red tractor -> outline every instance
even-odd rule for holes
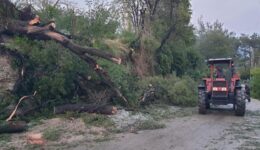
[[[244,116],[245,112],[246,104],[244,96],[240,82],[240,78],[238,74],[235,72],[234,63],[232,59],[233,58],[218,58],[216,59],[210,59],[207,61],[210,69],[210,73],[209,77],[203,79],[202,83],[198,86],[199,100],[199,113],[201,114],[205,114],[207,113],[207,109],[210,109],[210,104],[218,105],[222,105],[233,104],[233,108],[237,116]]]

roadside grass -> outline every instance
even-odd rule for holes
[[[31,145],[27,144],[24,148],[24,149],[29,150],[43,150],[44,149],[43,146],[39,145]]]
[[[150,130],[161,129],[166,127],[166,125],[158,122],[159,121],[150,120],[146,120],[148,121],[144,121],[137,123],[135,128],[138,130]]]
[[[96,137],[98,138],[94,139],[94,142],[103,142],[108,141],[113,139],[111,135],[107,133],[106,135],[105,133],[105,135],[101,137]]]
[[[59,139],[63,132],[63,130],[54,128],[48,128],[48,129],[44,131],[43,136],[44,139],[51,141],[55,141],[59,140]]]
[[[85,115],[81,115],[81,117],[83,120],[86,126],[94,126],[108,128],[114,127],[114,123],[109,117],[105,115],[95,114],[83,114]]]
[[[43,123],[42,119],[40,119],[36,118],[38,119],[33,119],[29,122],[28,127],[29,125],[29,128],[39,125],[43,124]]]
[[[0,134],[0,143],[5,142],[10,142],[11,140],[11,134]]]
[[[192,107],[186,107],[188,108],[182,107],[177,107],[166,105],[161,104],[159,105],[153,105],[145,107],[145,109],[144,110],[140,110],[140,112],[150,115],[154,120],[159,121],[165,119],[171,119],[181,117],[190,116],[196,112],[196,108]]]
[[[11,142],[11,135],[9,134],[0,134],[0,150],[2,146],[3,147],[9,146],[9,144],[7,143]]]

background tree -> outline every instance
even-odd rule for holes
[[[206,23],[206,24],[201,21],[199,21],[199,26],[196,47],[206,59],[210,58],[229,57],[235,57],[235,55],[239,45],[237,44],[238,42],[235,36],[235,33],[231,32],[230,32],[226,29],[224,29],[223,24],[217,21],[212,24],[208,23]]]
[[[122,1],[126,13],[131,21],[137,38],[130,44],[137,54],[134,58],[134,66],[136,66],[137,74],[143,76],[143,75],[160,74],[166,75],[175,72],[180,76],[184,74],[187,67],[189,63],[187,60],[187,51],[191,51],[190,47],[194,44],[195,37],[193,33],[193,28],[190,24],[191,13],[190,6],[190,1],[188,0],[181,1],[177,0],[166,1],[156,0],[134,0],[130,1]]]

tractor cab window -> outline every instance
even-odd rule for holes
[[[214,67],[214,69],[215,73],[214,71],[215,78],[225,78],[227,76],[229,69],[229,68],[228,64],[216,64]]]

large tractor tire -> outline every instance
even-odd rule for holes
[[[205,94],[206,94],[205,90],[199,89],[199,95],[198,96],[199,100],[198,105],[199,109],[198,107],[199,114],[206,114],[207,110],[206,111],[207,107],[206,102],[206,98]]]
[[[236,89],[236,93],[235,100],[236,98],[235,111],[235,115],[240,116],[244,116],[245,114],[246,107],[246,103],[242,92],[241,89]]]

